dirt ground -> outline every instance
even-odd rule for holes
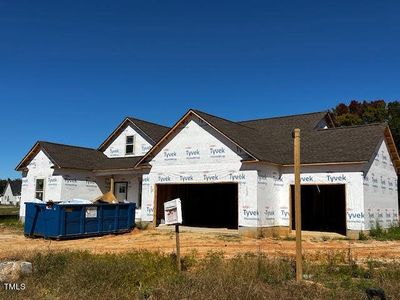
[[[0,259],[9,258],[17,253],[29,253],[33,251],[78,250],[86,250],[96,253],[118,253],[141,249],[171,253],[175,251],[175,233],[169,230],[147,230],[143,231],[135,230],[129,233],[62,241],[26,238],[21,231],[0,226]],[[258,239],[239,236],[236,231],[184,231],[180,233],[181,251],[183,255],[196,251],[199,255],[203,255],[210,251],[222,251],[228,257],[245,252],[262,252],[270,256],[295,256],[295,241],[291,240],[267,238]],[[382,242],[369,240],[365,241],[354,241],[342,239],[328,239],[324,237],[306,237],[303,242],[304,256],[308,259],[315,259],[319,260],[334,255],[339,255],[359,261],[364,261],[370,259],[388,261],[400,261],[400,241],[392,241]]]

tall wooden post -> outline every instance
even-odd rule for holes
[[[115,194],[115,190],[114,192],[115,187],[114,184],[115,186],[114,176],[112,175],[110,179],[110,192],[113,194]]]
[[[301,190],[300,167],[300,129],[296,128],[294,131],[294,166],[295,188],[295,216],[296,238],[296,279],[299,283],[303,278],[303,274],[302,265],[303,265],[302,258],[301,221]]]
[[[180,249],[180,245],[179,228],[179,224],[177,224],[175,225],[176,241],[176,251],[177,267],[179,272],[181,272],[181,266]]]

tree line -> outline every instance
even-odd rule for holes
[[[387,122],[390,128],[397,147],[400,151],[400,102],[398,101],[387,102],[384,100],[362,101],[352,100],[349,104],[341,103],[336,106],[333,110],[334,119],[337,126],[347,126],[369,124],[379,122]]]

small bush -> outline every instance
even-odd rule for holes
[[[362,231],[360,231],[359,234],[359,240],[363,241],[368,240],[368,236]]]
[[[379,222],[376,222],[374,226],[370,229],[370,235],[372,238],[379,239],[383,238],[383,237],[385,233],[384,229],[382,227]]]
[[[370,233],[371,238],[378,240],[384,241],[385,240],[400,240],[400,224],[398,223],[394,223],[387,229],[383,229],[381,225],[377,222],[376,225],[371,228]]]
[[[139,229],[140,230],[146,230],[148,228],[149,224],[150,223],[146,222],[139,221],[135,223],[135,228]]]

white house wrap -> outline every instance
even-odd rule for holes
[[[301,129],[302,147],[301,151],[302,215],[305,230],[332,231],[348,235],[369,229],[378,222],[385,228],[398,221],[398,207],[397,174],[400,168],[400,160],[387,124],[378,124],[335,129],[329,113],[324,112],[276,118],[234,122],[191,109],[171,128],[132,118],[126,118],[98,149],[83,148],[43,142],[38,142],[18,166],[17,170],[23,171],[22,203],[41,195],[44,201],[59,201],[77,198],[92,200],[111,189],[110,182],[115,182],[114,190],[118,199],[136,202],[139,208],[137,218],[157,226],[164,222],[163,202],[177,198],[182,200],[183,225],[196,226],[237,228],[246,230],[275,229],[290,231],[293,227],[292,220],[294,215],[292,190],[294,182],[293,167],[293,149],[291,131],[297,127]],[[44,178],[44,188],[34,186],[43,183],[37,178]],[[21,218],[25,207],[21,204]]]

